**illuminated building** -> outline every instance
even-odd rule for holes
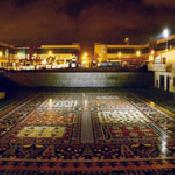
[[[36,49],[37,57],[39,59],[40,59],[44,60],[45,64],[51,67],[51,68],[68,67],[69,65],[72,61],[77,62],[79,62],[80,52],[80,45],[78,44],[74,44],[70,45],[43,45]]]
[[[9,49],[9,54],[8,69],[13,69],[17,70],[24,69],[28,69],[30,70],[44,68],[42,67],[49,68],[55,68],[66,67],[70,66],[73,61],[78,63],[79,62],[80,50],[80,45],[78,44],[72,44],[68,45],[43,45],[36,47],[14,47]],[[7,65],[3,67],[7,68]]]
[[[148,62],[149,54],[149,44],[143,45],[120,45],[104,44],[96,43],[94,47],[94,56],[96,60],[99,64],[100,66],[100,63],[108,62],[109,63],[115,63],[116,65],[123,66],[139,66]]]
[[[80,45],[75,43],[76,44],[64,45],[43,45],[35,47],[16,47],[8,44],[0,43],[0,67],[2,68],[16,70],[24,70],[47,69],[67,67],[76,67],[81,63],[81,67],[91,67],[92,60],[99,66],[106,66],[110,65],[121,68],[128,68],[125,70],[136,70],[144,65],[148,65],[148,70],[154,72],[155,72],[155,87],[160,88],[166,91],[175,91],[175,35],[168,35],[168,37],[164,37],[150,42],[150,43],[142,45],[133,45],[127,44],[123,45],[105,44],[95,43],[94,48],[94,56],[93,60],[90,53],[84,52],[81,55]],[[167,36],[167,33],[164,34]]]
[[[81,66],[84,67],[90,67],[90,58],[87,52],[86,52],[82,54],[81,59]]]
[[[120,67],[134,67],[132,66],[138,67],[144,65],[148,65],[148,71],[156,72],[155,73],[155,87],[156,87],[168,92],[171,91],[171,92],[175,92],[175,35],[170,35],[166,29],[163,33],[162,38],[153,40],[153,41],[148,44],[142,45],[121,45],[99,44],[95,44],[94,49],[94,56],[100,66],[100,63],[114,63]]]
[[[9,64],[10,54],[10,50],[14,49],[15,47],[14,46],[3,43],[0,43],[0,68],[7,68]]]
[[[162,89],[163,91],[167,91],[167,92],[171,91],[171,92],[175,91],[175,35],[172,35],[167,38],[162,38],[155,41],[154,48],[155,49],[150,52],[149,61],[149,63],[148,70],[151,71],[155,72],[155,87]],[[168,46],[167,44],[168,42]]]

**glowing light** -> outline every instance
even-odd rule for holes
[[[89,65],[88,55],[86,51],[82,56],[81,61],[82,59],[82,65],[86,67],[90,66]]]
[[[49,99],[49,107],[53,107],[53,100],[51,99]]]
[[[85,52],[84,55],[84,57],[87,57],[87,52]]]
[[[124,41],[124,43],[128,45],[129,43],[129,38],[127,37],[125,37],[123,41]]]
[[[37,57],[37,53],[34,53],[33,56],[36,57]]]
[[[136,51],[136,56],[139,57],[141,56],[141,51],[139,50]]]
[[[168,38],[170,34],[170,30],[167,28],[165,28],[162,33],[162,34],[164,38]]]
[[[118,55],[120,58],[122,56],[122,52],[119,52]]]
[[[53,55],[54,55],[52,51],[50,49],[49,54],[50,55],[48,56],[53,57]]]
[[[152,55],[156,53],[155,52],[154,50],[151,50],[151,53]]]
[[[155,107],[156,104],[154,103],[156,102],[150,101],[150,105],[151,107]]]
[[[82,60],[82,64],[85,65],[89,64],[88,63],[88,61],[86,60]]]
[[[42,62],[43,65],[47,64],[47,62],[48,61],[44,60]]]
[[[21,50],[16,53],[16,57],[19,59],[24,59],[25,57],[25,51],[23,50]]]
[[[20,56],[21,58],[21,53],[19,51],[17,54],[18,59]]]
[[[1,50],[0,52],[0,57],[4,56],[3,55],[3,52]]]

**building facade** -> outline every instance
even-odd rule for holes
[[[166,39],[164,38],[156,40],[154,46],[154,51],[153,49],[150,53],[149,60],[149,64],[148,69],[149,71],[153,71],[155,75],[155,87],[163,90],[164,91],[171,92],[175,92],[175,35],[173,35]]]
[[[9,64],[11,55],[10,56],[10,51],[16,48],[14,46],[3,43],[0,43],[0,68],[7,68]]]
[[[149,53],[150,51],[149,44],[143,45],[120,45],[104,44],[96,43],[94,46],[94,57],[96,61],[100,64],[107,63],[113,63],[116,65],[124,67],[139,67],[143,65],[143,64],[147,64],[149,59]]]
[[[128,44],[122,45],[95,43],[94,48],[94,59],[91,58],[88,53],[81,53],[80,44],[76,43],[68,45],[43,45],[35,47],[16,47],[8,44],[0,43],[0,68],[4,68],[10,70],[31,70],[40,69],[47,68],[45,69],[68,67],[77,67],[78,64],[84,67],[90,67],[92,62],[96,66],[110,66],[122,68],[128,68],[125,70],[135,70],[146,65],[148,66],[148,71],[154,72],[155,78],[155,87],[164,90],[162,91],[173,92],[175,91],[175,35],[172,35],[167,38],[162,38],[154,40],[147,44],[141,45],[132,45]]]
[[[26,70],[26,69],[30,70],[44,68],[56,68],[67,67],[74,63],[78,64],[80,57],[80,45],[78,44],[72,44],[68,45],[43,45],[35,47],[10,47],[6,49],[8,51],[8,55],[2,58],[4,58],[3,65],[1,60],[1,67],[17,70],[22,70],[22,69]],[[3,47],[2,52],[4,56],[5,56],[5,47]]]

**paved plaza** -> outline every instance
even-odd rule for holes
[[[141,99],[132,93],[120,92],[107,93],[103,92],[91,93],[83,92],[85,93],[57,93],[42,92],[38,93],[31,93],[23,97],[15,98],[7,105],[1,104],[0,111],[0,158],[1,162],[10,160],[31,161],[42,161],[46,160],[63,161],[69,160],[76,161],[92,160],[97,161],[110,161],[123,162],[123,160],[143,162],[148,159],[153,161],[158,160],[168,160],[174,163],[175,149],[175,119],[165,114],[158,109]]]

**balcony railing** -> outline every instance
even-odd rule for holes
[[[150,64],[149,63],[148,68],[149,71],[160,72],[165,72],[166,70],[166,65],[164,64]]]

